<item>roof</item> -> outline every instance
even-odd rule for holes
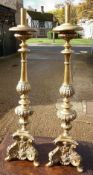
[[[45,13],[33,11],[27,10],[29,11],[27,11],[30,16],[31,16],[33,20],[46,21],[53,21],[53,14],[49,13]]]
[[[3,16],[5,11],[8,13],[16,12],[16,10],[10,8],[2,5],[0,3],[0,13],[3,13]]]

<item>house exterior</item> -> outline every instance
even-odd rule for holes
[[[16,1],[18,0],[0,0],[0,57],[3,56],[5,56],[16,52],[17,51],[17,47],[16,40],[13,33],[9,31],[9,28],[14,26],[15,25],[19,23],[19,8],[23,5],[22,0]]]
[[[22,6],[23,8],[23,0],[0,0],[0,5],[2,5],[11,9],[15,10],[16,12],[15,16],[16,14],[15,18],[17,24],[19,21],[19,10]]]
[[[51,30],[52,30],[52,29],[56,24],[53,14],[49,13],[45,13],[44,11],[44,7],[42,5],[41,8],[41,12],[37,12],[35,9],[35,11],[31,10],[28,10],[27,13],[27,19],[29,27],[36,29],[37,33],[36,31],[35,37],[39,37],[39,38],[43,37],[47,37],[47,32]]]
[[[82,27],[83,29],[82,34],[83,38],[85,38],[90,39],[88,38],[93,39],[93,19],[81,19],[78,23],[78,25]]]

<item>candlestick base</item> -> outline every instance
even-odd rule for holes
[[[33,145],[33,140],[34,140],[32,136],[26,131],[17,131],[17,132],[13,134],[13,138],[15,141],[12,145],[7,148],[7,158],[6,156],[5,160],[9,160],[8,161],[17,159],[22,160],[26,160],[26,159],[30,161],[33,161],[34,165],[35,166],[39,166],[38,159],[38,153],[37,151]]]
[[[54,141],[57,146],[54,150],[49,153],[49,161],[46,166],[49,166],[50,167],[54,165],[60,163],[58,164],[64,165],[66,166],[71,164],[71,165],[76,167],[78,172],[83,172],[83,169],[81,165],[82,160],[81,157],[75,150],[78,144],[76,141],[75,141],[70,137],[65,137],[61,135],[56,139]]]

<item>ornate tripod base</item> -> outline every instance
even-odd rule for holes
[[[75,141],[70,137],[66,138],[68,137],[64,137],[61,135],[56,139],[54,141],[57,146],[54,150],[49,153],[49,163],[45,166],[49,166],[50,167],[56,164],[66,165],[66,166],[71,164],[72,165],[76,167],[77,167],[77,171],[79,172],[83,172],[83,169],[81,165],[81,161],[82,161],[80,156],[75,150],[78,144],[76,141]]]
[[[25,160],[33,161],[34,165],[35,166],[39,166],[39,164],[37,160],[38,160],[38,153],[34,146],[33,145],[33,140],[34,140],[32,136],[26,131],[17,131],[17,132],[13,134],[13,138],[15,141],[12,145],[7,148],[7,156],[5,160],[8,160],[9,161],[14,159]]]

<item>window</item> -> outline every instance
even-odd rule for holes
[[[45,28],[45,22],[43,21],[39,21],[39,28]]]

